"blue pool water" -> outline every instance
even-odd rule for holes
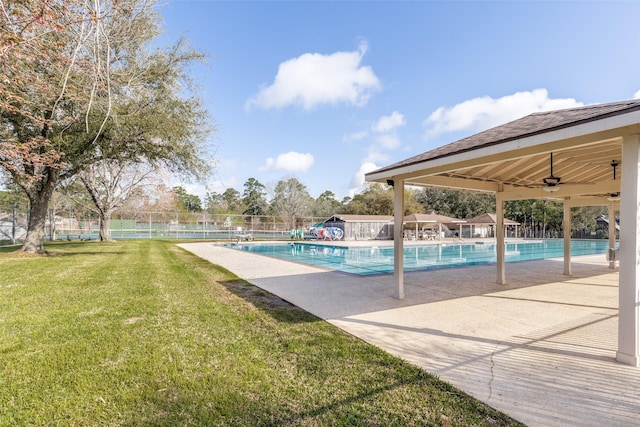
[[[303,263],[348,273],[364,275],[393,273],[393,247],[347,247],[329,246],[304,242],[306,243],[273,243],[269,244],[251,243],[227,244],[228,247],[281,259]],[[404,247],[404,271],[417,271],[442,268],[496,263],[495,243],[468,243],[464,244],[448,243]],[[541,240],[525,242],[507,243],[505,255],[507,262],[563,257],[564,240]],[[597,254],[605,254],[609,244],[607,240],[571,240],[571,256]]]

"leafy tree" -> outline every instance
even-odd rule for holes
[[[222,195],[216,192],[207,192],[205,196],[205,207],[206,211],[212,214],[221,213],[227,213],[225,209],[226,205],[223,199],[222,200]]]
[[[345,213],[364,215],[394,215],[394,188],[383,184],[373,183],[369,183],[361,193],[355,195],[344,207]],[[416,200],[415,191],[409,188],[404,188],[404,215],[423,212],[423,208]]]
[[[267,209],[266,192],[266,187],[253,177],[247,180],[244,185],[244,191],[242,195],[242,203],[246,208],[243,213],[246,215],[254,215],[258,216],[265,215]]]
[[[361,215],[393,215],[393,204],[394,200],[393,193],[393,189],[382,184],[374,183],[369,183],[361,193],[354,195],[352,199],[345,208],[345,213]]]
[[[434,211],[440,214],[463,219],[472,217],[486,213],[495,213],[495,196],[488,194],[482,193],[451,190],[436,188],[426,188],[416,194],[417,200],[423,205],[424,211],[429,212]]]
[[[214,192],[208,192],[205,197],[205,207],[207,211],[212,214],[237,214],[243,212],[244,208],[243,202],[238,191],[232,188],[228,188],[221,194]]]
[[[168,49],[149,50],[148,46],[159,33],[158,16],[153,12],[154,0],[103,0],[92,2],[81,0],[24,0],[19,2],[2,2],[3,20],[0,36],[0,54],[4,59],[0,74],[0,165],[25,192],[30,202],[28,232],[22,249],[28,252],[43,252],[44,225],[49,201],[56,186],[99,160],[125,159],[136,162],[146,160],[153,164],[163,163],[174,172],[202,175],[208,166],[202,158],[200,143],[210,131],[208,117],[197,98],[188,93],[189,83],[186,66],[203,57],[181,41]]]
[[[598,206],[594,207],[581,207],[572,209],[572,230],[578,232],[581,237],[587,237],[591,232],[596,230],[596,219],[603,215],[608,215],[608,208],[603,206]]]
[[[5,190],[0,190],[0,212],[11,212],[14,206],[22,208],[26,208],[28,204],[28,200],[22,191],[14,186],[10,186]]]
[[[329,216],[335,213],[340,211],[342,204],[335,198],[335,194],[331,191],[327,190],[322,193],[315,201],[312,212],[314,216]]]
[[[520,223],[520,230],[524,236],[527,236],[530,229],[530,225],[532,221],[532,211],[531,204],[534,200],[515,200],[505,202],[505,217],[506,217]]]
[[[244,211],[244,206],[242,202],[241,195],[239,191],[232,188],[228,188],[222,195],[222,199],[226,206],[227,211],[231,213],[240,213]]]
[[[202,211],[202,203],[200,197],[196,195],[190,194],[181,186],[176,186],[172,188],[172,190],[176,197],[176,204],[178,209],[184,212],[198,212]]]
[[[563,204],[557,201],[528,199],[524,200],[509,201],[505,203],[505,216],[520,223],[522,235],[526,237],[555,237],[560,236],[563,228]],[[584,208],[572,209],[573,216],[572,225],[572,229],[579,230],[586,226],[592,226],[595,230],[595,216],[587,215],[588,219],[582,217],[579,213],[584,211]],[[601,211],[601,208],[585,208],[591,212]]]
[[[233,213],[227,210],[227,205],[222,197],[222,194],[214,192],[207,192],[204,199],[205,210],[211,214],[229,213]]]
[[[405,188],[404,195],[404,214],[409,215],[417,213],[424,213],[424,208],[417,199],[418,191],[411,188]]]
[[[286,180],[280,180],[276,185],[270,207],[272,214],[278,216],[285,222],[285,226],[289,228],[296,228],[297,224],[295,218],[303,216],[310,216],[313,199],[309,194],[307,188],[299,181],[295,178],[290,178]]]

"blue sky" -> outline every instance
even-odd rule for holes
[[[294,177],[304,184],[314,198],[331,189],[339,200],[362,189],[364,173],[534,112],[640,97],[640,33],[637,29],[640,2],[564,2],[300,1],[243,1],[173,0],[162,6],[165,44],[184,34],[194,47],[208,55],[208,64],[192,69],[206,105],[218,128],[211,142],[217,162],[213,176],[204,184],[182,183],[191,192],[203,196],[206,191],[222,192],[230,187],[242,192],[248,178],[253,177],[272,189],[279,180]]]

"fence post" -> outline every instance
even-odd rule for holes
[[[13,203],[12,220],[12,244],[15,245],[16,243],[16,238],[17,218],[17,209],[16,202]]]

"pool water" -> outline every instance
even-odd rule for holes
[[[303,243],[266,243],[228,244],[227,247],[281,259],[298,262],[352,274],[365,275],[393,273],[394,251],[393,247],[344,247],[320,245],[307,242]],[[404,246],[404,271],[419,271],[433,269],[496,263],[495,243],[442,243],[437,245]],[[541,240],[506,243],[505,260],[509,262],[559,257],[564,255],[564,240]],[[610,242],[605,240],[571,240],[571,256],[598,254],[606,254]]]

